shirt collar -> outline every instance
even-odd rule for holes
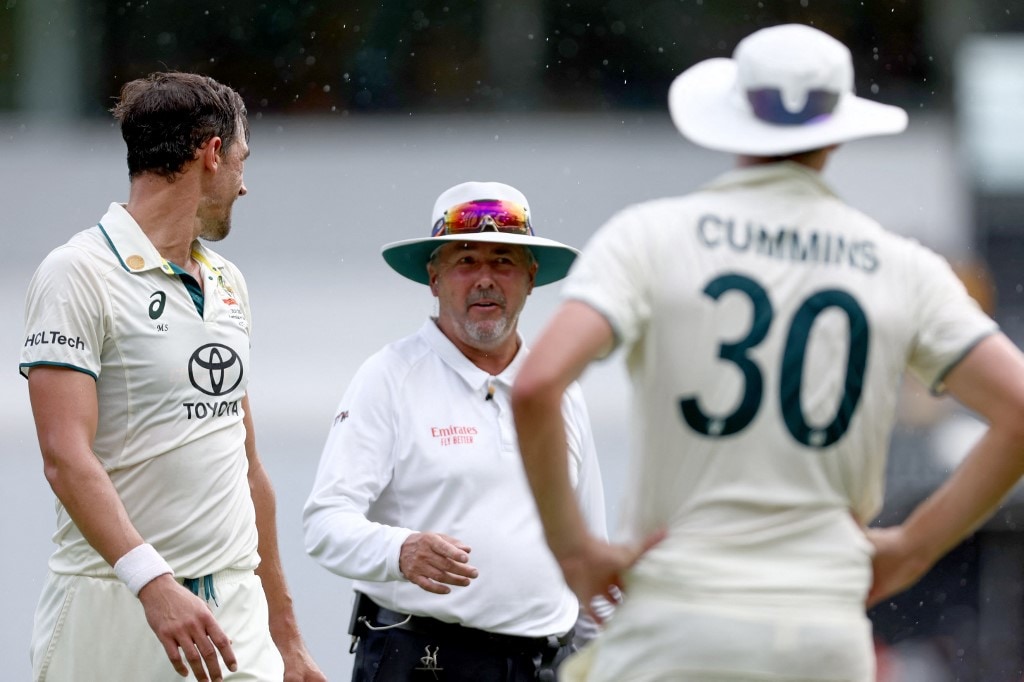
[[[497,376],[492,376],[472,363],[439,328],[434,319],[428,319],[421,328],[420,333],[428,344],[448,366],[452,368],[473,390],[486,394],[489,386],[495,384],[500,384],[506,388],[510,388],[525,360],[528,350],[522,337],[517,331],[519,349],[509,365]]]
[[[787,183],[793,191],[806,192],[823,196],[835,196],[834,192],[824,180],[819,172],[802,164],[790,161],[761,164],[737,168],[722,174],[705,185],[704,189],[713,191],[731,189],[742,186],[750,186],[774,183]]]
[[[139,273],[158,268],[169,274],[175,274],[170,265],[160,254],[138,224],[121,203],[113,202],[110,206],[98,225],[113,252],[125,270],[132,273]],[[192,244],[192,250],[202,256],[208,264],[220,269],[225,265],[222,258],[195,240]]]

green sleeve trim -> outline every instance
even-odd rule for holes
[[[28,378],[28,370],[34,367],[41,366],[61,367],[80,372],[90,376],[95,380],[99,379],[97,375],[91,371],[71,364],[45,361],[38,361],[40,362],[22,363],[19,366],[19,372],[23,377]]]
[[[977,345],[990,336],[999,332],[999,328],[997,327],[981,335],[966,347],[961,354],[954,359],[951,363],[940,372],[930,388],[930,393],[934,396],[939,396],[944,395],[946,391],[944,383],[946,377]]]

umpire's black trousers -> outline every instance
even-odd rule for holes
[[[361,594],[353,616],[352,634],[358,637],[352,682],[533,682],[538,680],[554,682],[556,667],[574,650],[571,633],[559,638],[529,638],[498,635],[420,617],[412,618],[380,607]]]

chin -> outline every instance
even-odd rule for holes
[[[476,343],[490,345],[496,345],[501,343],[507,339],[511,332],[511,327],[505,319],[491,323],[486,323],[470,325],[466,327],[466,332]]]
[[[205,225],[199,236],[208,241],[219,241],[227,237],[231,229],[230,218],[213,223],[209,223]]]

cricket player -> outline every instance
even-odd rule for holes
[[[904,110],[855,96],[851,53],[842,43],[811,26],[781,25],[757,31],[740,42],[731,57],[706,60],[682,72],[669,89],[669,111],[682,134],[700,146],[737,155],[737,167],[691,194],[627,207],[601,228],[578,259],[563,289],[564,301],[525,362],[512,393],[521,452],[549,543],[569,583],[583,601],[624,586],[625,601],[596,643],[566,664],[564,679],[600,681],[870,681],[875,676],[872,636],[864,605],[905,587],[988,516],[1024,470],[1024,357],[972,300],[945,261],[917,243],[893,234],[837,197],[820,173],[841,142],[901,132],[908,122]],[[558,402],[562,392],[589,364],[622,347],[634,388],[634,458],[628,495],[628,544],[611,545],[589,535],[569,492]],[[900,527],[874,533],[864,529],[880,509],[887,448],[901,376],[906,368],[935,393],[947,391],[985,418],[990,428],[957,472]]]

